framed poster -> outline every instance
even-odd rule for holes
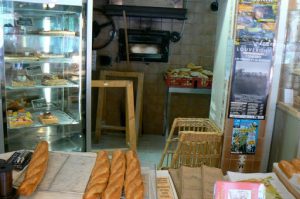
[[[259,124],[260,126],[260,121],[258,120],[248,120],[234,119],[233,124],[233,128],[231,146],[231,153],[236,154],[255,154],[256,150],[258,134]]]

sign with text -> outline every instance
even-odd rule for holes
[[[228,118],[251,119],[255,119],[264,120],[265,118],[271,80],[273,51],[273,42],[275,37],[278,3],[277,0],[239,0],[238,8],[238,12],[236,20],[236,31],[233,70]]]
[[[233,71],[232,83],[230,99],[229,117],[232,118],[257,119],[265,119],[265,115],[270,85],[271,74],[272,60],[272,47],[257,46],[247,45],[239,45],[235,47],[235,63]]]

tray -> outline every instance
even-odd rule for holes
[[[33,124],[29,126],[14,127],[12,128],[8,125],[9,127],[7,128],[12,129],[17,129],[29,127],[38,127],[49,126],[64,125],[75,124],[79,124],[79,122],[74,119],[66,113],[62,111],[58,110],[51,110],[51,113],[57,117],[59,121],[59,123],[55,124],[43,124],[39,121],[38,116],[43,113],[43,111],[39,111],[32,113],[31,112],[32,116]]]

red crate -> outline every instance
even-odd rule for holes
[[[206,79],[196,78],[198,79],[197,84],[197,88],[211,88],[212,86],[212,78]]]
[[[165,79],[167,86],[172,87],[190,88],[211,88],[211,84],[212,80],[210,79],[207,80],[200,78],[193,77],[189,78],[174,77],[168,76],[166,74]]]

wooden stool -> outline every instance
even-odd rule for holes
[[[132,81],[124,80],[93,80],[92,83],[92,87],[98,88],[102,88],[102,89],[99,89],[99,92],[103,91],[103,88],[120,88],[125,88],[126,90],[126,127],[120,127],[118,128],[125,129],[126,133],[126,142],[131,150],[136,150],[137,142],[136,127],[134,109],[133,85]],[[102,112],[101,108],[103,107],[103,101],[105,101],[98,98],[97,114],[96,119],[95,141],[99,142],[101,131],[101,124]]]
[[[108,77],[117,78],[128,78],[127,81],[130,78],[136,78],[137,80],[136,90],[137,90],[136,94],[135,107],[135,112],[136,130],[139,135],[141,135],[142,126],[142,122],[143,102],[143,91],[144,73],[140,72],[130,72],[112,71],[102,70],[100,73],[100,80],[107,80]],[[101,113],[99,115],[99,119],[102,121],[105,117],[105,110],[103,109],[105,106],[105,102],[106,94],[105,89],[99,89],[98,99],[103,99],[100,103],[100,109]],[[122,127],[120,127],[108,125],[102,125],[103,129],[117,130],[121,131],[126,129]],[[101,134],[101,128],[100,130],[100,136]],[[116,80],[118,79],[114,79],[112,80]]]

